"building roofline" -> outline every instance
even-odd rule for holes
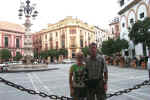
[[[135,0],[133,1],[125,7],[118,12],[119,15],[123,14],[125,12],[132,7],[141,1],[142,0]]]
[[[12,30],[4,29],[0,29],[0,31],[4,31],[8,32],[19,33],[24,34],[26,32],[21,32]]]

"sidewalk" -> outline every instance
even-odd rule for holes
[[[108,65],[106,66],[111,66],[115,67],[124,68],[136,69],[141,70],[147,70],[147,68],[143,69],[141,66],[131,67],[133,66],[128,66],[126,65],[122,67],[118,65]]]
[[[20,67],[14,68],[8,67],[8,70],[3,72],[0,72],[1,73],[13,73],[24,72],[28,72],[41,71],[55,70],[59,69],[60,68],[49,66],[51,67],[46,66],[48,67]]]

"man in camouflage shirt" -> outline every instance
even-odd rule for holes
[[[89,47],[90,55],[90,56],[85,59],[86,68],[88,73],[88,80],[86,84],[87,84],[88,89],[87,100],[106,100],[106,87],[104,86],[107,86],[108,74],[107,66],[106,65],[105,61],[103,57],[97,53],[97,45],[95,43],[91,43]],[[95,97],[96,95],[96,99]]]

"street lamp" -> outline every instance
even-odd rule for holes
[[[34,5],[30,6],[30,1],[28,0],[26,0],[25,4],[24,2],[21,2],[20,8],[19,11],[18,9],[19,13],[18,15],[20,20],[21,18],[22,20],[23,14],[26,19],[24,24],[25,28],[24,43],[24,53],[23,57],[24,55],[24,59],[26,63],[27,64],[31,64],[31,61],[33,57],[33,52],[32,39],[32,35],[30,31],[30,28],[32,24],[31,23],[30,18],[36,19],[34,18],[37,16],[38,12],[39,11],[35,10],[35,6],[37,5],[33,4]]]
[[[30,5],[30,1],[28,0],[26,0],[26,6],[23,1],[22,3],[21,1],[20,9],[17,11],[19,11],[19,15],[18,15],[20,19],[22,18],[23,14],[24,14],[26,18],[32,17],[33,19],[37,16],[38,12],[39,11],[35,10],[36,3],[35,5],[34,3],[31,7]]]

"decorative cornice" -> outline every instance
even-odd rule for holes
[[[112,26],[111,25],[119,24],[119,22],[113,22],[108,25]]]
[[[133,2],[132,2],[125,7],[117,13],[119,14],[120,15],[127,11],[128,10],[141,1],[142,0],[133,0]]]
[[[44,31],[39,33],[40,34],[42,35],[46,33],[51,32],[58,30],[60,30],[66,28],[75,27],[82,28],[83,29],[94,33],[94,29],[93,31],[85,28],[81,26],[77,25],[66,25],[66,26],[55,29],[50,29],[52,30],[48,29]]]
[[[6,29],[0,29],[0,31],[3,31],[16,33],[24,34],[24,32],[15,31]]]

